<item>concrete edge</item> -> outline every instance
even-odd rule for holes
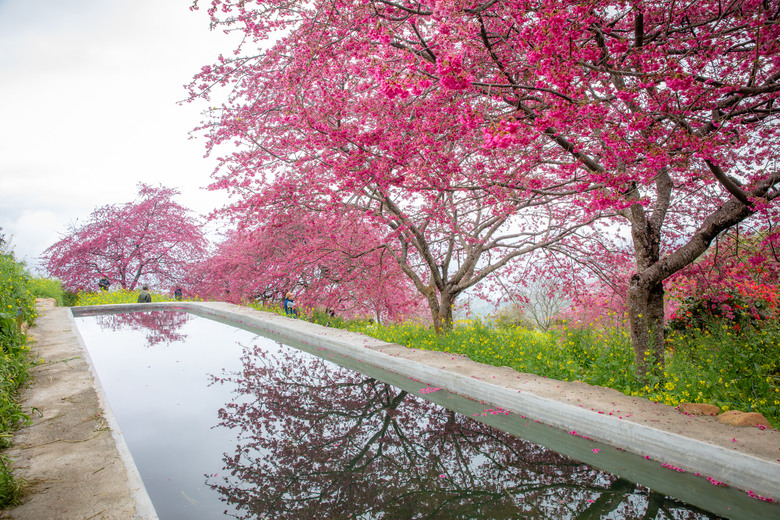
[[[124,436],[109,403],[98,374],[88,350],[74,318],[73,307],[68,315],[71,324],[77,338],[79,348],[83,351],[85,359],[95,382],[94,389],[96,391],[99,404],[103,412],[103,416],[109,427],[120,458],[126,470],[130,494],[135,503],[136,511],[133,520],[159,520],[158,516],[141,477],[131,453],[125,441]]]
[[[776,463],[733,451],[726,448],[633,422],[622,420],[576,406],[537,396],[525,391],[511,389],[374,350],[383,346],[397,346],[362,335],[338,329],[332,329],[303,321],[222,302],[163,302],[144,305],[144,310],[137,304],[105,305],[72,309],[75,316],[158,309],[182,309],[201,316],[226,322],[240,328],[249,327],[268,332],[295,341],[327,348],[341,354],[399,373],[413,377],[444,389],[518,413],[563,430],[574,430],[593,439],[641,456],[648,456],[654,460],[680,466],[689,471],[709,475],[717,475],[719,480],[738,489],[751,490],[759,495],[780,501],[780,466]]]

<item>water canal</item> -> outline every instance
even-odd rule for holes
[[[486,405],[329,351],[315,345],[288,345],[256,333],[177,310],[79,316],[76,321],[111,407],[160,519],[357,519],[666,519],[769,518],[780,510],[774,505],[756,501],[736,489],[713,486],[702,478],[670,471],[642,458]]]

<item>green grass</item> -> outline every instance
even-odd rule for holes
[[[751,327],[741,331],[736,331],[730,321],[710,322],[705,330],[694,329],[683,332],[674,332],[668,336],[667,377],[662,391],[656,391],[659,398],[669,394],[682,401],[697,402],[711,402],[726,410],[756,411],[765,415],[776,429],[780,424],[780,325],[776,322],[763,322],[760,328]]]
[[[13,472],[9,466],[11,462],[4,456],[0,454],[0,510],[17,504],[21,495],[23,483],[14,478]]]
[[[34,298],[51,298],[55,299],[57,306],[63,306],[65,299],[65,292],[59,280],[37,277],[35,277],[30,279],[29,285],[28,285],[30,292]]]
[[[23,410],[17,399],[18,388],[28,379],[28,369],[32,362],[30,358],[28,349],[25,345],[14,352],[5,352],[0,359],[0,449],[6,449],[10,443],[11,432],[19,426],[29,422],[29,417]]]

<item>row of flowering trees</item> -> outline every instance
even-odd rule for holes
[[[234,202],[214,215],[234,224],[226,241],[189,275],[212,294],[228,299],[276,297],[297,287],[303,298],[330,306],[401,316],[423,301],[437,331],[452,326],[452,308],[461,294],[500,279],[521,282],[530,276],[546,277],[572,292],[597,279],[625,301],[639,377],[664,361],[665,281],[685,274],[718,238],[744,221],[753,226],[767,261],[774,251],[780,177],[777,167],[780,82],[779,0],[704,0],[695,4],[642,0],[534,0],[438,1],[344,0],[285,1],[213,0],[208,10],[213,27],[244,33],[240,47],[200,71],[189,86],[191,101],[207,98],[211,106],[201,127],[209,152],[223,154],[211,188],[229,191]]]
[[[237,142],[236,150],[223,156],[213,187],[230,191],[238,202],[226,214],[273,214],[293,205],[320,214],[355,215],[379,228],[383,244],[428,303],[436,328],[450,324],[449,308],[461,292],[500,270],[511,270],[518,257],[543,250],[555,253],[557,265],[586,265],[599,274],[612,272],[627,251],[615,245],[616,230],[626,229],[633,264],[625,279],[631,336],[640,376],[663,361],[664,281],[693,263],[725,231],[748,219],[772,224],[777,218],[778,98],[780,94],[780,32],[778,0],[704,0],[693,4],[655,0],[459,0],[340,0],[288,1],[213,0],[209,9],[213,27],[244,33],[242,43],[232,54],[202,69],[190,86],[192,98],[212,96],[213,85],[230,86],[230,94],[218,101],[201,127],[212,149]]]
[[[421,297],[387,248],[372,233],[372,227],[356,217],[326,220],[323,215],[292,210],[275,214],[270,221],[241,226],[229,232],[219,244],[207,248],[198,222],[186,209],[171,200],[176,190],[140,185],[138,200],[115,207],[100,207],[83,226],[74,226],[70,233],[46,252],[47,268],[71,290],[97,289],[98,276],[105,275],[128,290],[135,287],[139,279],[159,290],[183,286],[188,294],[212,299],[233,301],[260,300],[268,304],[282,299],[287,292],[294,291],[304,307],[328,307],[343,316],[369,316],[396,321],[419,315]],[[714,246],[697,262],[678,272],[669,280],[673,301],[666,309],[673,327],[697,326],[708,316],[726,316],[737,326],[759,322],[778,313],[779,248],[757,230],[738,226],[715,239]],[[612,315],[618,325],[625,312],[625,265],[604,266],[599,280],[594,277],[568,293],[572,306],[557,305],[557,316],[544,314],[548,324],[555,318],[590,321]],[[559,303],[568,286],[559,282],[577,277],[559,270],[556,283],[548,282],[544,291],[537,287],[536,301],[525,301],[525,314],[532,314],[539,302],[551,298]],[[118,240],[107,240],[99,230],[122,228],[126,247],[120,248]],[[556,270],[549,258],[529,258],[524,270],[532,270],[532,265],[545,265],[548,272]],[[497,276],[496,281],[504,291],[527,292]],[[129,282],[121,274],[129,272],[136,273]],[[178,241],[192,241],[187,247],[178,247]],[[113,213],[115,220],[97,220]],[[174,227],[170,225],[174,214],[179,219]]]
[[[85,222],[72,224],[66,234],[43,253],[42,258],[47,273],[61,280],[66,289],[73,292],[98,290],[100,280],[106,278],[112,286],[132,291],[145,284],[156,290],[170,292],[179,287],[190,296],[238,302],[257,300],[269,303],[280,300],[288,293],[295,293],[299,303],[306,307],[327,307],[344,316],[369,316],[381,320],[398,320],[417,314],[419,306],[410,283],[396,262],[381,245],[371,226],[358,220],[292,208],[262,220],[256,215],[250,215],[236,227],[227,231],[215,245],[209,245],[204,232],[204,222],[175,200],[178,189],[140,184],[135,201],[97,207]]]

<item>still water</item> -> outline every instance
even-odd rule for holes
[[[655,468],[650,472],[630,469],[639,457],[535,423],[525,417],[497,410],[396,374],[353,371],[360,363],[312,346],[307,353],[252,332],[179,311],[156,311],[80,317],[76,320],[111,407],[161,520],[233,518],[250,519],[409,519],[707,519],[730,518],[768,518],[780,510],[749,499],[737,490],[712,487],[704,479]],[[670,488],[710,494],[693,506],[671,496]],[[572,458],[543,447],[558,443]],[[634,481],[667,491],[660,493]],[[615,470],[619,476],[594,466]]]

